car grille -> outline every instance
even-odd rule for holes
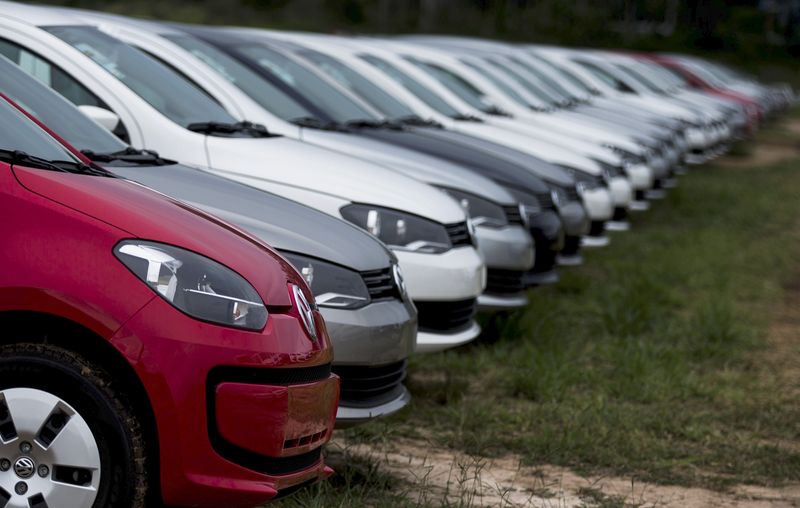
[[[342,405],[349,406],[368,404],[372,405],[391,400],[402,392],[401,386],[406,377],[407,365],[407,359],[390,364],[381,366],[349,366],[333,365],[333,372],[341,378],[340,400]]]
[[[418,311],[418,316],[419,330],[424,331],[449,332],[465,328],[469,325],[476,312],[477,306],[477,299],[468,299],[467,300],[448,302],[414,302]]]
[[[503,206],[508,223],[512,225],[524,225],[524,221],[520,209],[519,205],[510,205],[506,206]]]
[[[567,199],[567,202],[571,202],[580,201],[580,195],[577,190],[576,186],[569,186],[563,188]]]
[[[510,294],[522,292],[526,287],[524,280],[525,272],[521,271],[495,269],[489,268],[487,271],[487,281],[486,292],[490,294]]]
[[[616,207],[613,215],[612,220],[617,221],[624,221],[628,219],[628,211],[626,208],[622,207]]]
[[[472,239],[466,222],[465,222],[455,224],[445,225],[445,229],[447,230],[448,236],[453,247],[464,246],[469,246],[473,245]]]
[[[554,208],[554,204],[552,198],[551,192],[545,192],[543,193],[538,193],[535,195],[542,209],[550,209]]]
[[[391,267],[385,269],[361,272],[360,274],[368,290],[372,301],[390,299],[400,299],[400,293],[395,282]]]

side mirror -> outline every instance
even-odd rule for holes
[[[113,132],[115,128],[120,124],[120,117],[111,111],[103,108],[87,105],[81,105],[77,107],[82,113],[109,131]]]

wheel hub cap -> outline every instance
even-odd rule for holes
[[[101,471],[100,455],[97,442],[88,424],[75,409],[59,397],[42,390],[27,388],[12,388],[0,391],[0,464],[5,464],[0,470],[0,505],[4,508],[91,508],[97,497]]]

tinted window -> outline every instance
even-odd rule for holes
[[[314,116],[310,111],[286,93],[245,66],[223,52],[201,40],[189,35],[177,34],[168,34],[162,36],[184,49],[200,60],[242,91],[266,110],[285,120]]]
[[[389,118],[400,118],[414,116],[414,111],[366,78],[339,60],[317,51],[309,50],[302,50],[300,54],[314,63],[320,69],[341,85],[347,88]]]
[[[5,58],[0,57],[0,90],[59,135],[80,150],[90,150],[100,153],[116,152],[125,149],[126,145],[106,130],[85,116],[68,101],[33,78]]]
[[[419,60],[412,57],[406,57],[406,59],[433,77],[461,99],[474,108],[486,112],[492,110],[492,104],[485,95],[473,85],[460,76],[440,66]]]
[[[47,60],[34,53],[11,42],[0,38],[0,54],[14,62],[24,71],[55,91],[62,96],[76,105],[87,105],[112,110],[107,104],[91,92],[71,76]],[[115,129],[113,133],[126,142],[130,141],[129,133],[121,120]],[[50,122],[44,122],[61,135],[67,133]],[[76,132],[76,136],[82,136],[88,133]],[[83,147],[82,143],[73,143],[77,147]],[[64,138],[72,142],[65,134]],[[83,141],[89,141],[87,136]]]
[[[267,70],[290,87],[296,90],[319,108],[325,111],[334,121],[343,123],[354,120],[371,119],[378,120],[378,117],[308,69],[286,56],[278,52],[261,45],[239,45],[235,51],[248,60]]]
[[[462,60],[462,63],[467,66],[480,73],[491,82],[506,95],[520,105],[524,107],[530,106],[529,102],[510,86],[492,72],[482,68],[470,62]]]
[[[438,112],[449,117],[455,117],[459,115],[459,112],[440,97],[434,92],[384,59],[367,54],[358,56],[377,68],[408,90],[427,105]]]
[[[0,99],[0,149],[25,152],[30,155],[49,160],[76,161],[72,154],[18,110],[10,104],[4,100]]]
[[[91,27],[77,26],[45,27],[45,29],[77,49],[123,83],[157,110],[176,123],[184,127],[196,122],[207,122],[236,123],[235,119],[222,108],[170,69],[138,50]]]

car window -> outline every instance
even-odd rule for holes
[[[550,93],[546,91],[538,84],[532,82],[508,66],[492,59],[488,59],[488,62],[497,69],[503,72],[528,90],[542,101],[551,106],[558,106],[558,100]]]
[[[0,54],[8,59],[24,71],[77,106],[82,105],[94,106],[112,111],[109,106],[70,75],[46,59],[13,42],[0,38]],[[113,133],[125,143],[130,143],[130,136],[124,123],[120,121]],[[61,135],[61,130],[49,122],[44,122]],[[82,144],[75,144],[76,147],[82,147]],[[66,135],[64,139],[70,139]]]
[[[621,92],[630,93],[634,93],[633,89],[622,81],[598,66],[590,62],[578,59],[574,62],[586,68],[589,72],[602,81],[616,90]]]
[[[4,57],[0,56],[0,90],[15,102],[77,148],[81,150],[91,150],[98,153],[110,153],[125,149],[126,145],[105,129],[86,117],[67,100],[28,74]]]
[[[413,116],[414,112],[411,108],[399,101],[343,62],[330,56],[314,50],[304,49],[298,53],[312,62],[321,70],[341,85],[345,87],[368,103],[389,118],[395,119]]]
[[[242,91],[266,110],[285,120],[315,116],[308,109],[282,90],[247,67],[213,46],[197,38],[187,34],[163,34],[164,38],[183,48]]]
[[[527,108],[532,105],[527,100],[515,90],[492,72],[490,70],[484,69],[473,63],[465,60],[460,60],[463,64],[482,74],[486,78],[506,95],[520,105]]]
[[[138,50],[91,27],[83,26],[49,26],[44,29],[71,45],[96,63],[169,119],[185,128],[193,123],[208,122],[233,123],[237,121],[221,107],[165,66]]]
[[[528,54],[528,56],[534,59],[538,62],[548,67],[553,70],[577,88],[581,90],[585,91],[589,94],[593,94],[595,90],[572,72],[562,67],[551,62],[550,61],[535,54]],[[513,58],[513,60],[527,68],[530,66],[524,60]]]
[[[262,68],[268,71],[288,86],[295,90],[329,115],[334,121],[342,123],[355,120],[380,120],[377,116],[308,69],[285,55],[259,44],[240,44],[234,49],[238,54]]]
[[[484,112],[489,112],[494,110],[495,108],[490,99],[480,90],[462,77],[441,66],[429,63],[410,56],[404,58],[434,78],[465,102],[474,108]]]
[[[76,162],[76,158],[67,149],[39,127],[21,112],[5,100],[0,97],[0,150],[20,151],[32,156],[39,157],[51,161],[67,161]]]
[[[413,94],[431,108],[442,114],[452,118],[459,116],[459,112],[433,91],[386,60],[369,54],[362,54],[358,57],[369,63],[397,82]]]

